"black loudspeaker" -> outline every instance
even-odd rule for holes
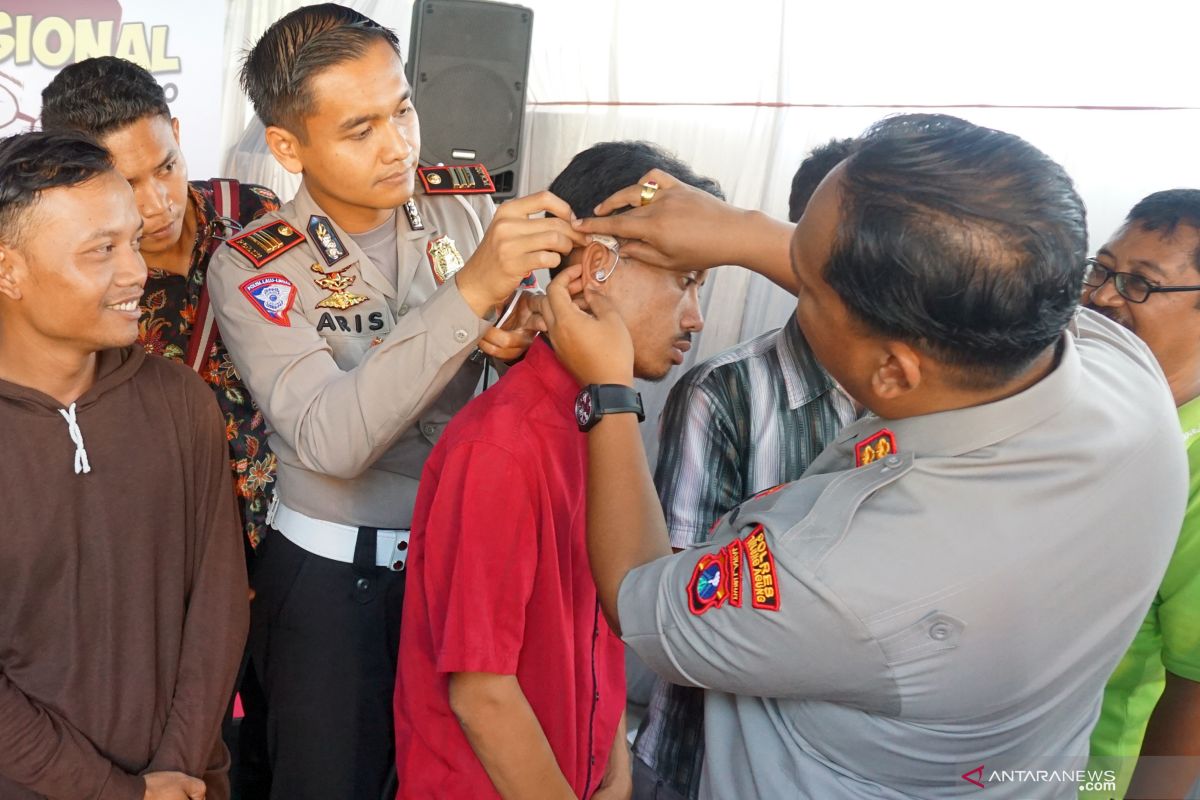
[[[496,184],[495,199],[502,200],[515,196],[522,155],[522,131],[533,22],[533,10],[521,6],[475,0],[417,0],[413,7],[412,28],[406,71],[419,117],[422,139],[420,158],[422,165],[483,163]]]

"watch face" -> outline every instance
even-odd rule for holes
[[[575,411],[577,422],[581,426],[585,425],[591,420],[593,407],[592,406],[592,400],[590,392],[586,388],[581,391],[577,397],[575,407]]]

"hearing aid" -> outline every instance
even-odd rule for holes
[[[594,279],[599,283],[604,283],[609,279],[615,270],[620,259],[619,250],[619,244],[615,238],[611,236],[603,234],[593,234],[591,238],[592,242],[598,242],[611,251],[613,255],[613,260],[607,271],[603,269],[596,270],[593,275]]]

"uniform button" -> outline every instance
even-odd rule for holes
[[[460,343],[464,343],[468,341],[469,335],[467,331],[463,329],[459,329],[454,332],[454,338]]]
[[[597,701],[601,700],[600,699],[600,694],[597,690],[594,695],[594,699]]]
[[[596,762],[596,760],[595,756],[591,756],[590,759],[590,764],[594,766]]]
[[[402,316],[406,315],[410,309],[407,304],[402,304],[399,309],[398,312],[399,315]]]
[[[399,551],[403,551],[407,549],[408,545],[408,541],[401,541],[397,543],[397,548]]]
[[[885,458],[884,462],[886,466],[891,467],[896,467],[900,465],[901,461],[900,457],[895,455],[890,455]]]
[[[369,581],[364,578],[359,578],[356,583],[357,588],[362,591],[366,591],[369,587]]]
[[[395,561],[392,566],[392,570],[397,572],[402,571],[405,567],[405,562],[401,561]]]
[[[422,430],[425,436],[430,437],[434,436],[437,432],[437,427],[433,423],[422,425]]]
[[[944,623],[939,622],[932,625],[929,631],[929,635],[934,639],[939,641],[947,639],[951,632],[950,626]]]

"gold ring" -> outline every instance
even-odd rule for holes
[[[644,206],[649,204],[653,200],[658,188],[657,182],[652,180],[648,180],[641,185],[642,189],[640,197],[640,205]]]

